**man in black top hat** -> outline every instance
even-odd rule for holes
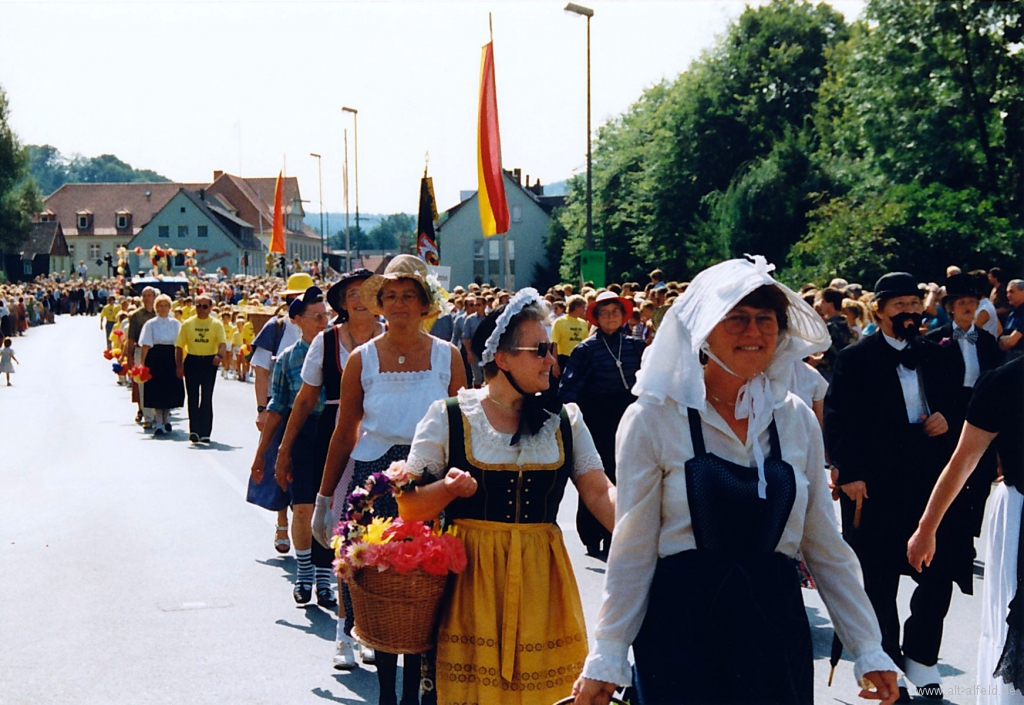
[[[1003,355],[994,336],[974,324],[980,299],[987,286],[987,278],[982,281],[970,274],[958,273],[948,278],[945,286],[946,294],[941,302],[952,321],[928,333],[927,337],[948,351],[952,370],[956,404],[949,421],[955,436],[962,426],[975,384],[980,376],[1001,364]],[[993,448],[980,461],[961,494],[967,496],[970,507],[972,535],[979,537],[985,504],[991,485],[997,474],[997,462]]]
[[[949,428],[954,406],[950,353],[919,335],[923,311],[921,291],[910,274],[900,272],[884,275],[874,287],[880,331],[839,352],[824,408],[824,434],[829,460],[838,470],[844,536],[854,548],[862,564],[866,590],[880,622],[883,648],[924,696],[942,698],[941,679],[936,668],[943,626],[955,580],[966,594],[972,590],[973,553],[956,550],[948,529],[938,537],[937,560],[920,575],[911,569],[906,557],[906,546],[940,472],[951,455],[958,434]],[[911,599],[911,613],[904,625],[901,647],[897,594],[901,575],[911,575],[918,584]]]

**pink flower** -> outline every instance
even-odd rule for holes
[[[425,540],[422,552],[422,568],[428,573],[435,575],[444,575],[448,573],[449,569],[449,558],[443,542],[437,537]]]
[[[370,544],[363,556],[365,565],[375,567],[380,571],[386,570],[391,564],[389,558],[391,551],[390,544]]]
[[[354,569],[350,563],[344,558],[338,558],[333,562],[334,571],[339,580],[347,582],[351,580],[354,576]]]
[[[461,540],[451,534],[445,533],[440,538],[441,542],[445,550],[447,557],[449,570],[454,573],[461,573],[467,566],[467,557],[464,544]]]
[[[398,573],[407,573],[413,570],[421,564],[423,559],[422,550],[422,546],[418,542],[406,541],[402,541],[396,543],[386,544],[392,546],[389,556],[391,565]]]
[[[399,487],[403,486],[418,479],[418,476],[413,474],[405,461],[394,461],[391,465],[385,472],[385,474],[391,483]]]

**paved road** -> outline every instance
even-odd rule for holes
[[[154,439],[133,423],[134,411],[125,389],[115,386],[96,318],[63,318],[56,325],[33,329],[13,346],[20,361],[11,387],[0,390],[0,703],[376,703],[376,677],[368,668],[341,675],[330,667],[335,629],[334,616],[315,606],[296,607],[290,596],[294,559],[279,557],[272,549],[274,515],[244,502],[245,481],[257,440],[252,384],[217,380],[213,442],[209,447],[191,447],[180,414],[172,438]],[[972,703],[979,601],[956,593],[948,621],[942,663],[950,703]],[[831,626],[817,593],[804,591],[816,649],[816,695],[818,703],[857,702],[850,661],[841,662],[832,689],[826,687]],[[560,516],[582,593],[588,624],[593,625],[599,605],[603,564],[584,555],[572,526],[576,498],[570,488]]]

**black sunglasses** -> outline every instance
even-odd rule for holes
[[[538,358],[545,358],[549,353],[554,354],[554,344],[550,342],[540,342],[534,347],[514,347],[513,350],[520,351],[531,351],[535,353]]]

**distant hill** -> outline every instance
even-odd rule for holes
[[[556,196],[568,194],[568,179],[548,184],[543,184],[544,192],[544,196]]]
[[[95,157],[86,157],[77,153],[69,158],[61,154],[58,149],[50,145],[27,145],[29,157],[29,171],[42,193],[47,195],[51,194],[65,183],[121,183],[144,182],[166,182],[170,180],[150,169],[135,169],[115,156],[108,154]]]
[[[345,213],[324,212],[325,227],[331,235],[344,230],[345,220]],[[381,220],[391,214],[370,214],[361,212],[359,218],[359,226],[362,231],[368,233],[380,224]],[[307,204],[304,223],[318,232],[320,231],[320,216],[318,212],[310,209]],[[354,211],[350,211],[349,216],[349,225],[354,230],[356,225]],[[408,214],[415,219],[415,214]]]

